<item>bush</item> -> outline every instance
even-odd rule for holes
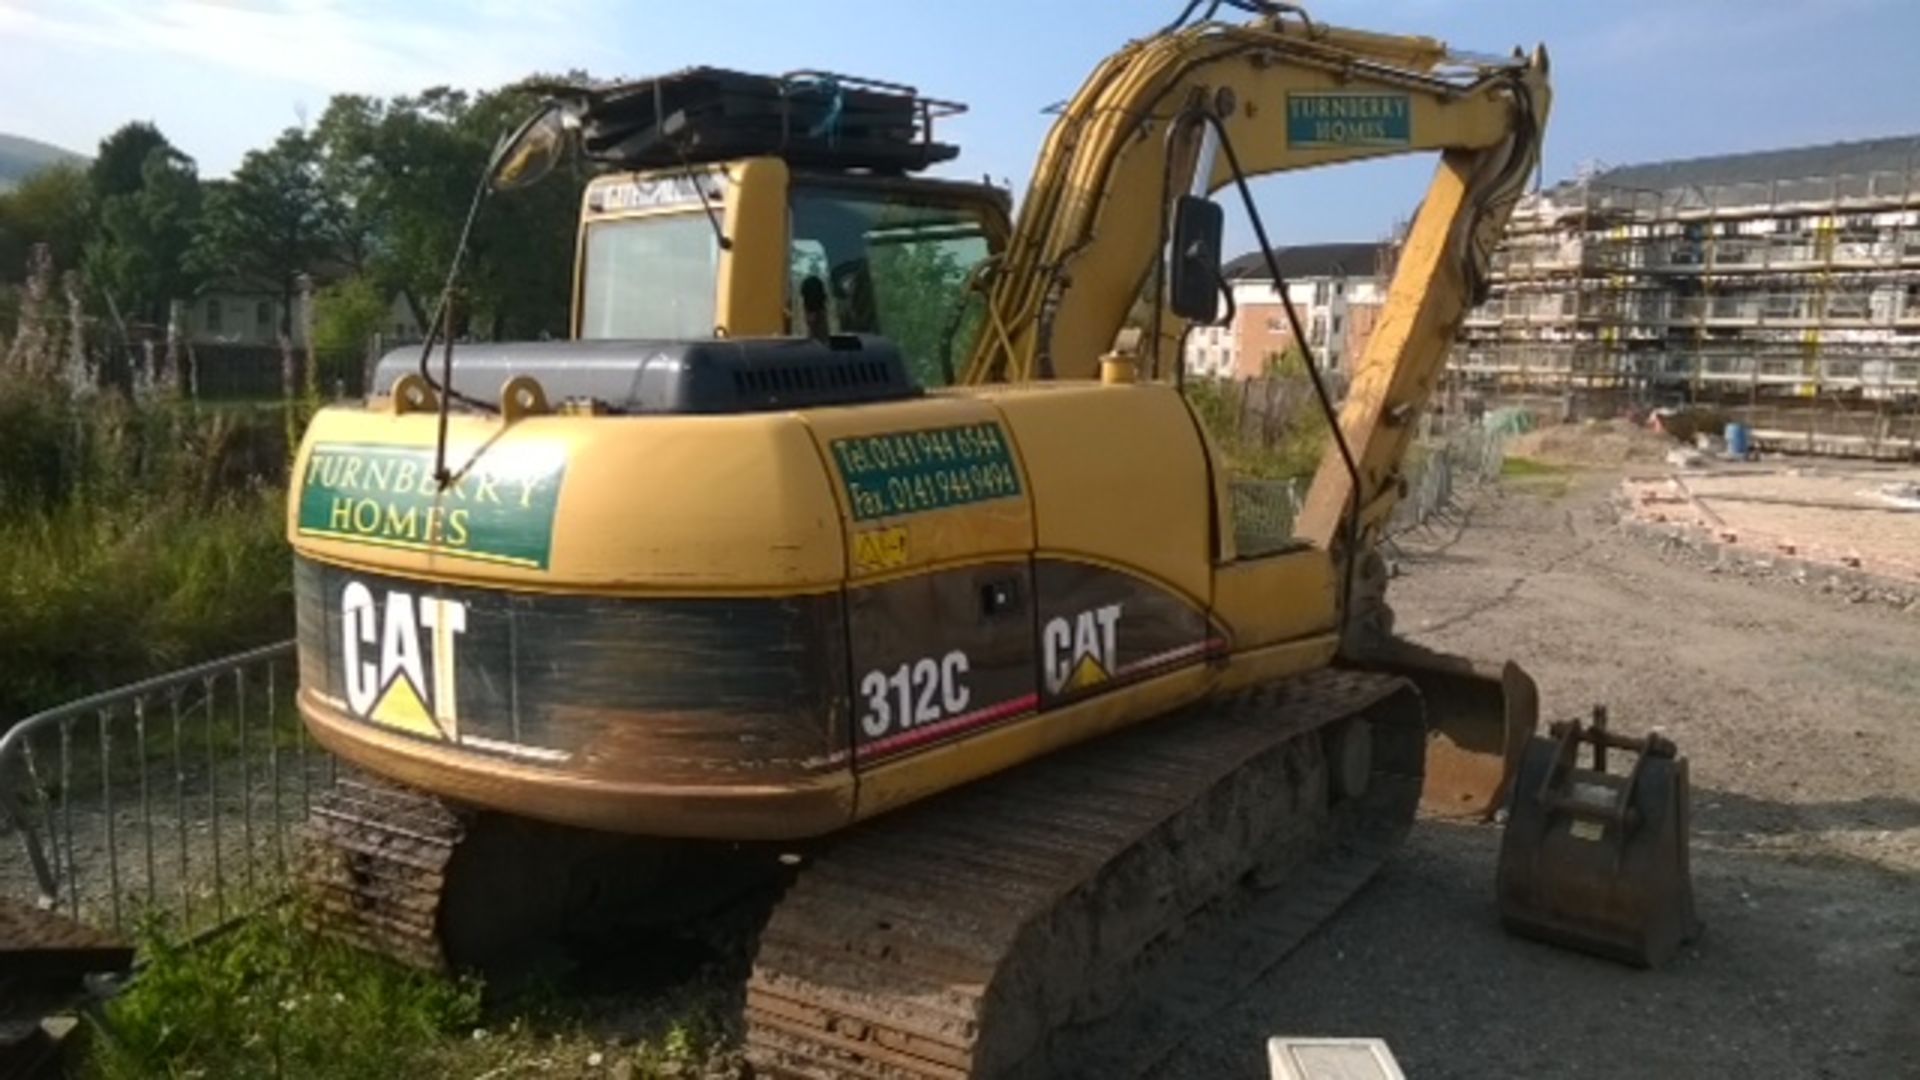
[[[291,619],[289,560],[281,533],[282,495],[264,489],[226,496],[205,508],[195,504],[111,505],[85,499],[0,522],[0,548],[9,554],[0,565],[0,654],[8,658],[6,675],[0,682],[0,718],[17,718],[86,693],[287,635]]]
[[[173,667],[285,636],[291,625],[290,561],[281,533],[286,442],[274,413],[207,412],[153,390],[131,399],[117,390],[93,388],[71,362],[75,341],[44,305],[11,347],[0,343],[0,603],[0,726],[37,709]]]
[[[319,290],[314,298],[313,345],[317,353],[358,358],[365,350],[369,341],[385,324],[389,306],[382,292],[370,278],[363,276],[353,276]]]
[[[1184,383],[1186,396],[1226,462],[1228,473],[1237,478],[1269,480],[1312,477],[1323,455],[1332,448],[1331,429],[1304,368],[1289,370],[1284,363],[1275,363],[1264,379],[1237,381],[1190,378]]]

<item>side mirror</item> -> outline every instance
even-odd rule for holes
[[[1182,195],[1175,204],[1171,246],[1168,303],[1174,313],[1191,322],[1210,323],[1218,319],[1222,240],[1224,217],[1220,205],[1200,196]]]
[[[488,188],[495,193],[520,189],[536,183],[548,175],[564,155],[569,133],[578,123],[577,117],[567,106],[558,102],[550,102],[496,145],[488,166]]]

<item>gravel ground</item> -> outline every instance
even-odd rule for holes
[[[1844,468],[1828,464],[1769,464],[1758,468],[1740,467],[1627,480],[1621,489],[1639,519],[1653,523],[1669,523],[1701,529],[1722,542],[1760,558],[1786,553],[1817,564],[1854,568],[1909,589],[1920,590],[1920,512],[1897,510],[1880,496],[1881,489],[1920,482],[1920,469]]]
[[[1620,728],[1662,727],[1691,759],[1694,790],[1693,869],[1706,936],[1663,971],[1641,972],[1505,936],[1497,925],[1491,886],[1499,836],[1496,829],[1420,822],[1402,854],[1334,920],[1195,1039],[1163,1076],[1265,1076],[1263,1040],[1276,1033],[1386,1037],[1409,1077],[1920,1077],[1920,617],[1877,605],[1855,605],[1782,581],[1716,575],[1621,532],[1606,505],[1618,476],[1594,474],[1484,496],[1463,524],[1404,543],[1410,557],[1392,593],[1404,632],[1432,647],[1521,661],[1541,683],[1545,717],[1573,716],[1604,700]]]

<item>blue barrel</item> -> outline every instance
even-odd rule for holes
[[[1751,429],[1745,423],[1730,422],[1725,425],[1725,439],[1727,451],[1731,456],[1745,458],[1750,453],[1751,441]]]

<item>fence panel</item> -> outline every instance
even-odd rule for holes
[[[1426,525],[1455,504],[1457,491],[1464,486],[1476,486],[1498,479],[1504,462],[1504,435],[1473,424],[1442,436],[1432,436],[1414,444],[1403,467],[1406,487],[1389,520],[1386,531],[1389,536]],[[1242,557],[1255,557],[1287,549],[1294,544],[1294,524],[1310,478],[1274,479],[1230,477],[1229,482],[1237,553]]]
[[[276,891],[293,856],[310,800],[333,781],[336,762],[310,740],[292,705],[296,679],[294,644],[290,639],[100,694],[28,717],[0,737],[0,833],[12,831],[17,843],[0,846],[0,894],[36,901],[88,924],[125,931],[147,912],[165,914],[184,929],[221,923]]]

